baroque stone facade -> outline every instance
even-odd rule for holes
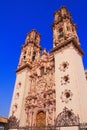
[[[82,64],[82,60],[81,56],[83,55],[83,51],[80,47],[79,39],[76,32],[76,26],[77,25],[73,24],[71,16],[66,7],[63,7],[54,13],[54,21],[52,25],[53,31],[53,48],[49,54],[46,50],[45,48],[43,51],[40,45],[40,34],[35,30],[31,30],[26,36],[25,42],[23,46],[22,44],[22,49],[19,62],[18,67],[16,71],[16,79],[13,97],[9,117],[15,117],[13,118],[18,120],[17,121],[19,125],[19,127],[31,127],[50,126],[54,126],[56,125],[60,127],[64,126],[79,125],[79,123],[82,123],[87,121],[87,113],[85,116],[84,113],[87,107],[87,105],[84,105],[83,100],[84,102],[87,92],[87,87],[86,89],[87,81],[87,72],[85,77],[85,72],[83,67]],[[83,107],[79,105],[83,102]],[[81,74],[82,76],[81,80],[80,78]],[[80,79],[81,83],[79,85]],[[81,88],[83,86],[84,90]],[[77,58],[77,62],[76,64],[76,60]],[[85,94],[83,94],[84,92],[85,90]]]

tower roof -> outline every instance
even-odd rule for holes
[[[68,12],[69,12],[66,6],[61,6],[60,9],[59,9],[54,12],[54,16],[57,12],[59,12],[64,9]]]
[[[72,21],[72,18],[70,13],[66,7],[64,6],[63,5],[60,9],[54,12],[54,23],[57,23],[63,21],[63,19],[70,19],[68,20]]]
[[[42,35],[38,33],[36,29],[32,29],[31,31],[26,34],[27,35],[32,34],[30,33],[34,32],[38,35],[40,36]]]

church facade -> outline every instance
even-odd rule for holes
[[[87,89],[87,71],[85,71],[83,65],[82,60],[83,50],[81,49],[79,40],[78,36],[76,32],[76,25],[73,23],[72,18],[69,12],[66,7],[62,7],[54,13],[54,21],[52,25],[53,33],[53,47],[49,54],[46,50],[45,48],[43,51],[40,45],[40,34],[35,30],[31,30],[26,36],[25,42],[22,46],[21,54],[20,57],[18,67],[16,71],[16,79],[13,96],[10,110],[9,119],[12,119],[13,116],[14,118],[15,124],[14,121],[10,128],[18,129],[16,128],[20,127],[24,128],[26,127],[30,127],[35,128],[33,127],[41,128],[39,127],[51,126],[49,127],[55,126],[61,129],[67,129],[71,130],[72,126],[74,127],[73,130],[75,130],[79,129],[79,125],[83,123],[86,129],[87,117],[87,105],[86,101]]]

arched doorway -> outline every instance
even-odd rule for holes
[[[46,116],[45,112],[41,111],[37,113],[36,118],[36,127],[45,127],[46,125]]]

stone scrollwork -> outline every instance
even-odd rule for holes
[[[52,118],[53,114],[53,112],[50,108],[48,111],[48,116],[47,123],[48,121],[48,126],[52,124],[53,116]]]
[[[58,126],[62,126],[60,127],[65,126],[75,126],[79,125],[79,118],[78,114],[77,116],[71,111],[73,110],[69,110],[69,109],[65,107],[61,113],[57,116],[56,120],[56,124],[54,125]]]
[[[44,90],[46,86],[46,81],[43,77],[43,80],[42,78],[38,80],[36,85],[38,90],[39,92],[40,90],[40,92]]]

